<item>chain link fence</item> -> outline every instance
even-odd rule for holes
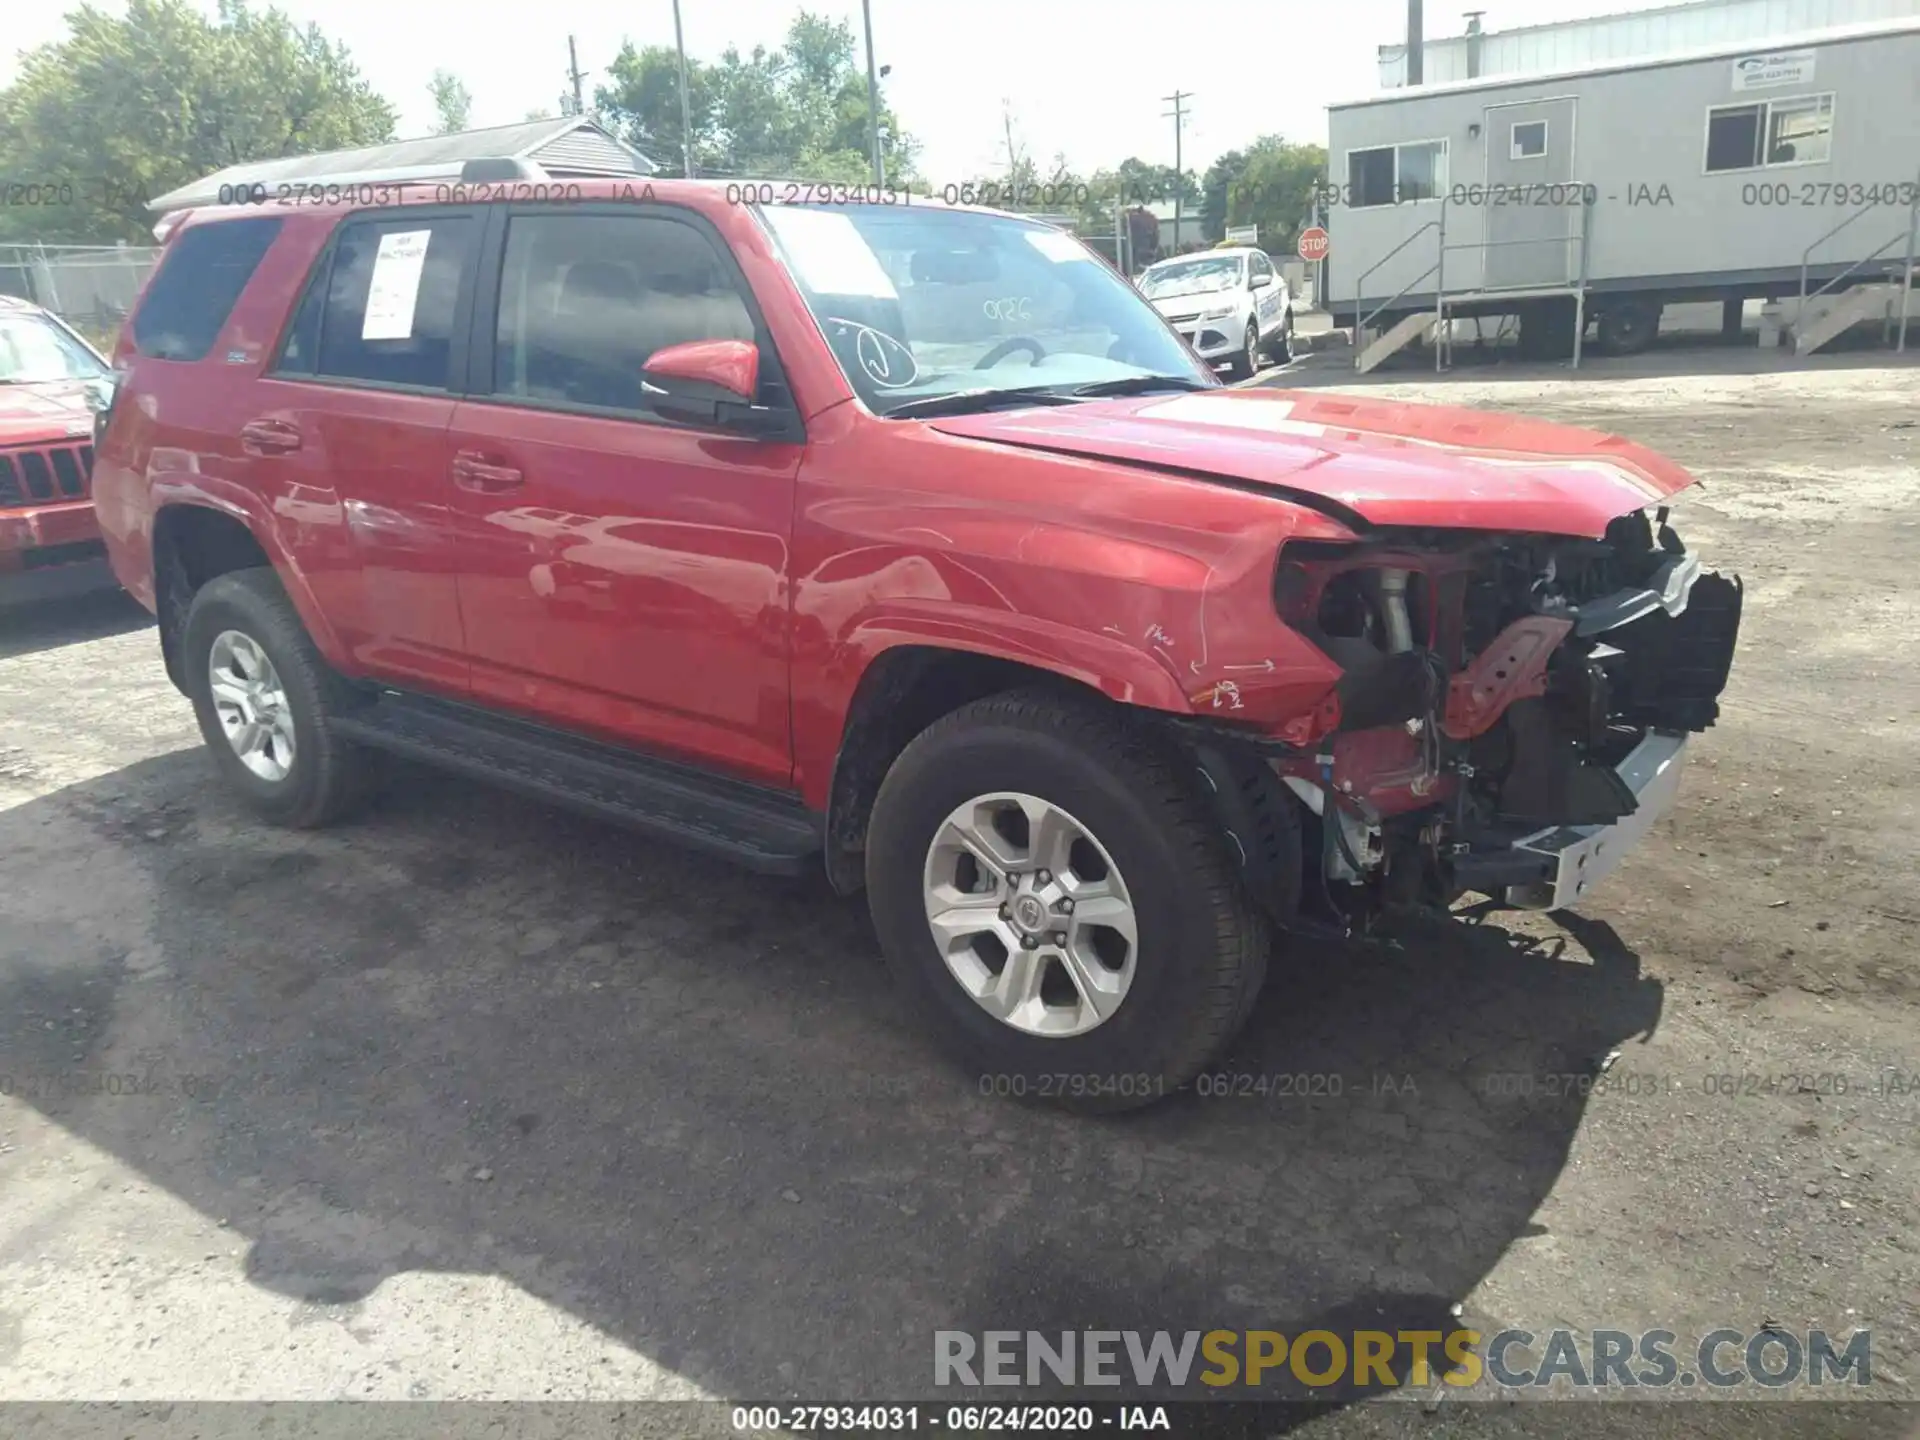
[[[47,245],[37,244],[0,244],[0,292],[24,298],[56,314],[98,344],[108,342],[131,309],[143,281],[160,254],[160,247]]]

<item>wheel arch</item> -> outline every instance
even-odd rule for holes
[[[842,895],[854,894],[863,887],[866,828],[881,783],[896,758],[912,740],[945,715],[989,695],[1036,686],[1057,688],[1063,696],[1107,705],[1134,696],[1134,687],[1067,665],[1052,666],[985,648],[905,638],[876,652],[860,674],[847,705],[826,788],[826,867],[830,883]],[[1175,691],[1171,697],[1156,690],[1156,697],[1186,707]]]
[[[198,498],[165,501],[154,513],[150,540],[158,630],[168,677],[184,693],[179,651],[187,614],[195,594],[214,577],[240,570],[267,567],[275,572],[317,647],[331,662],[337,653],[332,635],[304,579],[273,540],[270,529],[264,530],[246,510]]]

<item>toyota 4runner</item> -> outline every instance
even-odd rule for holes
[[[1141,1105],[1180,1086],[1221,1050],[1248,1013],[1275,943],[1346,931],[1393,903],[1445,907],[1469,890],[1527,908],[1576,903],[1673,802],[1689,737],[1713,724],[1734,647],[1742,590],[1684,550],[1664,505],[1691,477],[1623,439],[1488,413],[1221,385],[1129,283],[1069,234],[1013,215],[927,204],[744,205],[717,183],[606,181],[564,187],[351,186],[320,204],[216,207],[171,217],[165,253],[113,358],[120,376],[95,463],[98,513],[119,579],[158,616],[162,655],[232,789],[270,822],[315,827],[349,811],[391,751],[571,805],[767,872],[821,872],[844,894],[865,887],[884,955],[918,1009],[976,1072],[1030,1080],[1095,1109]]]

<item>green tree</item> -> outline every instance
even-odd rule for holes
[[[360,76],[344,48],[329,42],[316,26],[299,28],[280,10],[252,11],[240,0],[223,0],[212,20],[187,0],[129,0],[124,16],[84,5],[67,16],[68,37],[24,54],[18,79],[0,94],[0,155],[9,179],[71,186],[72,203],[0,212],[0,225],[13,225],[13,238],[105,243],[123,239],[150,242],[153,217],[145,207],[149,198],[236,163],[391,140],[396,114]]]
[[[688,114],[693,165],[698,173],[854,182],[870,178],[868,102],[864,69],[857,65],[854,35],[849,25],[801,11],[778,50],[756,47],[746,55],[731,46],[715,61],[688,60]],[[670,46],[638,47],[625,43],[596,94],[597,108],[619,132],[669,174],[681,174],[683,150],[678,56]],[[889,182],[910,178],[916,147],[883,102],[878,116]]]
[[[1311,215],[1315,188],[1325,180],[1327,151],[1320,145],[1291,143],[1274,134],[1257,139],[1244,153],[1244,165],[1225,187],[1227,205],[1223,226],[1252,224],[1259,227],[1260,245],[1272,252],[1292,249]]]
[[[462,81],[450,71],[441,69],[435,71],[429,85],[430,96],[436,112],[437,120],[435,134],[449,134],[469,129],[472,104],[471,94]]]
[[[1229,221],[1229,190],[1244,177],[1249,158],[1244,150],[1228,150],[1214,160],[1201,181],[1201,210],[1204,236],[1210,243],[1222,240]]]

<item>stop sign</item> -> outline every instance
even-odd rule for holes
[[[1311,226],[1301,232],[1298,242],[1297,251],[1301,260],[1309,262],[1317,262],[1326,258],[1330,247],[1330,238],[1327,230],[1319,226]]]

